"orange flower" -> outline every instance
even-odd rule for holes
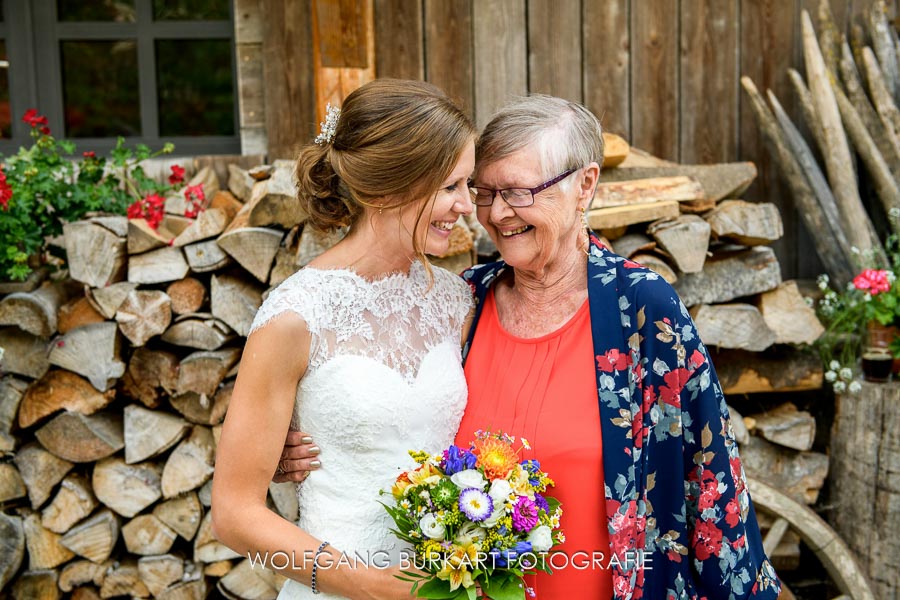
[[[475,440],[475,448],[473,452],[477,457],[476,466],[483,468],[486,476],[491,480],[506,478],[512,469],[518,465],[518,455],[509,443],[493,437]]]

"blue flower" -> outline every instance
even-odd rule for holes
[[[549,513],[549,505],[546,499],[541,495],[536,493],[534,498],[534,502],[537,507],[545,512]]]
[[[493,548],[488,554],[494,567],[508,567],[510,563],[516,561],[522,554],[532,553],[532,543],[525,541],[521,541],[516,543],[514,547],[510,549],[503,549]]]
[[[457,445],[451,445],[448,449],[444,451],[443,456],[442,466],[446,474],[449,476],[461,471],[474,468],[477,460],[477,457],[469,451],[460,449]]]
[[[540,464],[538,460],[534,459],[528,459],[523,461],[519,464],[533,477],[529,477],[529,483],[533,486],[537,486],[540,482],[539,476],[540,474]]]

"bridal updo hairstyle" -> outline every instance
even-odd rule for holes
[[[453,170],[466,146],[476,135],[472,121],[438,88],[425,82],[391,79],[377,79],[362,86],[347,96],[342,105],[333,138],[322,144],[309,144],[301,149],[296,165],[299,201],[308,214],[307,224],[321,231],[331,231],[344,226],[353,227],[359,220],[366,206],[388,210],[433,196]],[[425,257],[414,235],[414,248],[420,259]],[[423,203],[416,222],[417,229],[427,205]]]

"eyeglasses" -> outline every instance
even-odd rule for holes
[[[579,169],[572,168],[549,180],[533,188],[510,188],[497,190],[489,188],[470,186],[470,192],[473,198],[473,203],[477,206],[491,206],[497,192],[509,206],[515,208],[531,206],[535,201],[535,195],[561,181]]]

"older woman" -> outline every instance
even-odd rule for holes
[[[463,351],[469,398],[456,441],[467,444],[476,429],[491,428],[527,438],[542,458],[542,466],[557,482],[552,494],[562,502],[565,563],[551,576],[540,573],[531,582],[541,599],[596,598],[776,598],[781,587],[765,555],[720,385],[690,316],[672,288],[657,274],[609,251],[588,231],[584,218],[598,180],[603,150],[599,121],[581,105],[556,98],[533,95],[501,110],[486,127],[476,146],[476,167],[471,188],[478,218],[495,242],[504,260],[465,271],[476,302],[476,313]]]

